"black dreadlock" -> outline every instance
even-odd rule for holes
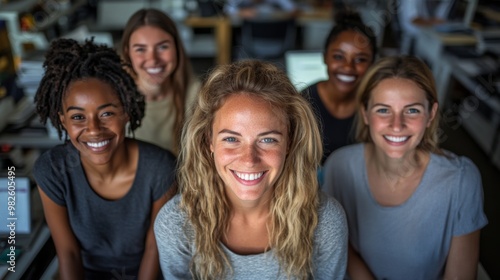
[[[67,90],[72,82],[88,78],[96,78],[107,83],[112,86],[119,97],[125,111],[130,119],[130,125],[129,129],[133,131],[140,126],[144,113],[145,105],[144,98],[139,92],[133,79],[123,68],[123,64],[118,54],[112,49],[104,45],[96,45],[92,40],[86,40],[82,45],[75,40],[62,38],[54,40],[51,44],[49,49],[45,55],[45,61],[43,65],[45,72],[35,96],[36,109],[42,123],[46,124],[48,118],[57,130],[60,139],[64,130],[58,114],[62,111],[62,101]]]

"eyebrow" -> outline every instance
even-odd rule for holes
[[[153,45],[160,45],[166,43],[170,43],[171,41],[170,39],[166,39],[164,40],[156,43]],[[148,45],[146,44],[136,43],[131,46],[133,47],[142,47]]]
[[[420,106],[425,107],[424,104],[423,104],[419,102],[417,102],[403,106],[406,108],[407,107]],[[376,103],[371,106],[372,108],[378,106],[389,107],[391,106],[381,103]]]
[[[284,134],[276,130],[272,130],[270,131],[263,132],[257,135],[260,136],[264,136],[268,135],[273,134],[283,135]],[[226,133],[235,135],[239,136],[243,136],[239,133],[228,129],[224,129],[218,132],[220,133],[217,134],[221,134]]]
[[[115,104],[111,103],[109,103],[101,105],[96,109],[101,110],[107,107],[112,107],[117,108],[119,107]],[[85,110],[81,107],[73,106],[71,106],[67,108],[66,112],[70,112],[68,111],[72,110],[84,111]]]

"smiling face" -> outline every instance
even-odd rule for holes
[[[138,77],[138,84],[144,86],[148,87],[161,85],[167,78],[169,78],[176,68],[178,63],[177,58],[177,51],[174,39],[170,34],[157,27],[151,26],[142,26],[136,30],[131,34],[128,47],[128,51],[133,69]]]
[[[347,30],[340,33],[328,46],[324,55],[324,61],[327,67],[329,81],[336,89],[340,94],[350,94],[354,92],[359,81],[372,63],[373,57],[373,52],[368,39],[360,33],[351,30]]]
[[[219,175],[225,184],[227,196],[232,203],[243,204],[249,203],[256,204],[269,202],[276,181],[282,172],[287,152],[288,142],[288,133],[285,116],[281,114],[277,114],[275,109],[261,99],[244,94],[236,94],[229,97],[215,115],[212,127],[212,137],[210,147],[213,153],[216,168]]]
[[[406,158],[414,153],[418,145],[421,141],[426,130],[430,125],[437,112],[437,103],[431,105],[426,98],[425,92],[415,83],[411,80],[399,78],[390,78],[382,81],[372,90],[368,105],[362,113],[365,124],[369,127],[371,137],[374,143],[376,148],[391,158]]]
[[[125,126],[128,121],[128,117],[123,108],[118,95],[110,85],[100,80],[93,78],[76,81],[71,84],[68,89],[63,100],[62,112],[60,114],[60,120],[68,135],[72,143],[79,151],[83,162],[89,162],[96,165],[108,163],[116,152],[122,146],[125,136]]]

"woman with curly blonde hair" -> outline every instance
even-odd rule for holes
[[[346,267],[347,247],[347,234],[345,216],[339,203],[319,192],[316,172],[322,156],[321,139],[315,117],[308,103],[289,81],[286,74],[270,63],[249,60],[220,66],[214,69],[203,86],[191,117],[183,129],[178,178],[180,193],[162,208],[155,222],[155,231],[163,274],[168,279],[343,279]]]

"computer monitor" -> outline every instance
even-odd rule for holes
[[[4,175],[0,178],[0,220],[3,224],[0,228],[0,236],[6,236],[11,235],[13,231],[15,234],[27,234],[31,233],[32,220],[31,217],[30,181],[29,177],[8,177]],[[16,226],[14,228],[8,227],[11,223]]]
[[[285,63],[287,75],[295,87],[300,91],[304,89],[315,82],[328,79],[327,69],[323,59],[323,51],[296,50],[292,50],[285,53]]]
[[[454,2],[448,8],[449,10],[446,14],[447,21],[441,24],[435,25],[434,29],[439,32],[450,33],[472,33],[471,24],[476,12],[478,0],[449,0]]]
[[[464,24],[464,26],[470,27],[476,11],[478,3],[478,0],[453,0],[454,2],[448,17],[449,20],[455,22],[459,22]]]

